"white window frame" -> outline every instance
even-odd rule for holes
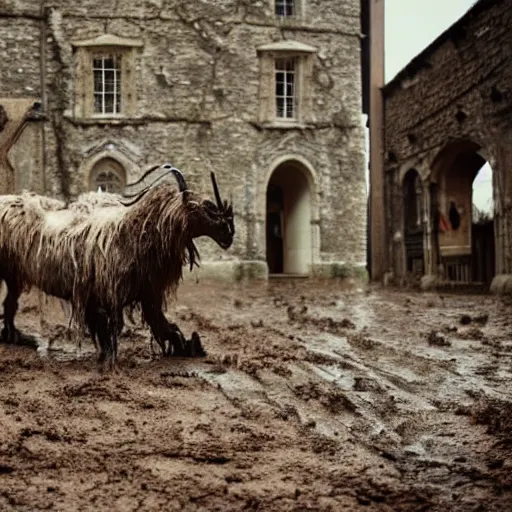
[[[301,42],[289,40],[284,40],[263,45],[257,48],[260,64],[260,77],[258,123],[264,127],[280,127],[287,128],[305,125],[315,120],[312,98],[314,57],[317,52],[316,48]],[[278,112],[277,89],[276,77],[277,73],[277,66],[279,62],[283,62],[293,60],[294,64],[293,117],[285,117]]]
[[[111,118],[113,123],[119,122],[119,118],[127,118],[136,117],[137,103],[137,78],[136,67],[137,53],[143,46],[142,40],[124,38],[109,34],[104,34],[92,39],[72,42],[75,52],[75,70],[74,104],[73,109],[75,119],[79,119],[94,122],[107,122]],[[105,110],[105,96],[109,94],[105,89],[105,79],[102,80],[102,90],[96,90],[95,77],[95,59],[114,55],[117,61],[116,72],[116,81],[120,86],[120,91],[115,91],[119,98],[119,106],[115,105],[112,113]],[[96,99],[97,93],[102,93],[102,111],[96,111]]]
[[[297,18],[297,0],[274,0],[274,12],[277,18]],[[288,10],[292,10],[290,14],[287,13]],[[284,11],[280,13],[279,10]]]
[[[306,0],[270,0],[270,7],[276,20],[281,23],[285,23],[285,24],[289,22],[293,24],[298,21],[305,19],[305,6]],[[287,6],[292,6],[292,14],[286,14]],[[283,13],[278,13],[279,8]]]
[[[122,61],[122,53],[114,52],[101,52],[92,54],[92,67],[94,86],[94,107],[93,116],[109,116],[107,117],[123,115],[123,103],[121,91],[123,86]],[[111,70],[113,73],[113,92],[111,93],[106,91],[106,79],[105,74]],[[96,71],[100,71],[102,76],[101,83],[101,91],[96,90]],[[105,100],[108,95],[113,95],[112,107],[112,111],[106,110],[106,102]],[[114,64],[114,68],[105,68],[105,60],[112,60]],[[96,110],[96,101],[97,97],[101,97],[101,111]],[[94,63],[99,60],[103,61],[101,67],[97,68]]]
[[[299,116],[298,107],[299,109],[299,90],[298,92],[300,65],[298,57],[278,57],[274,59],[274,81],[275,115],[277,120],[282,121],[288,121],[295,122]],[[282,83],[282,94],[278,94],[278,85]],[[287,92],[290,85],[292,90],[291,95]],[[289,103],[288,99],[291,99],[291,106]],[[280,75],[282,75],[282,82],[280,79]],[[286,115],[290,113],[291,109],[291,115]],[[288,69],[290,67],[293,69]]]

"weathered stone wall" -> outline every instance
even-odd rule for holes
[[[171,161],[183,171],[192,185],[210,194],[209,171],[215,170],[223,194],[233,194],[237,233],[233,249],[225,254],[208,241],[202,248],[203,259],[239,259],[264,261],[265,257],[264,208],[266,189],[273,162],[286,155],[305,159],[315,171],[315,191],[319,202],[320,254],[322,260],[357,265],[365,262],[366,206],[363,136],[361,120],[359,0],[305,1],[305,18],[300,21],[277,22],[273,15],[273,3],[269,1],[242,2],[227,0],[200,2],[132,0],[113,4],[97,0],[86,0],[75,3],[62,0],[48,3],[41,20],[35,19],[40,11],[29,12],[30,2],[11,0],[8,9],[0,10],[0,43],[16,44],[20,53],[0,66],[0,96],[24,94],[27,86],[46,95],[48,120],[44,129],[46,190],[49,194],[75,196],[88,186],[83,164],[110,143],[132,163],[130,179],[147,166],[160,161]],[[110,123],[76,119],[73,115],[76,66],[72,42],[96,37],[103,34],[139,39],[143,43],[136,60],[137,100],[136,115],[132,118]],[[260,66],[256,50],[258,46],[283,39],[292,39],[316,47],[312,89],[314,122],[295,128],[267,129],[258,125]],[[27,63],[23,80],[11,70],[20,61]],[[39,46],[41,25],[45,31],[44,46]],[[44,55],[42,71],[38,58]]]
[[[41,92],[40,67],[39,59],[40,37],[40,21],[36,19],[0,16],[0,97],[17,98],[28,96],[39,96]]]
[[[511,230],[505,224],[511,225],[509,208],[511,167],[510,162],[511,147],[509,142],[512,131],[512,67],[510,63],[512,56],[512,0],[480,0],[469,12],[419,55],[384,88],[387,189],[387,233],[390,257],[390,268],[399,275],[403,273],[402,260],[403,247],[401,243],[403,193],[401,187],[403,176],[411,167],[419,171],[428,194],[429,185],[438,181],[436,174],[443,158],[442,149],[457,141],[473,143],[480,153],[491,165],[495,174],[496,214],[498,229]],[[512,268],[505,260],[512,252],[510,233],[498,245],[498,272],[511,272]],[[427,196],[425,205],[429,214],[430,201]],[[432,229],[426,222],[425,230]]]
[[[430,154],[446,144],[448,138],[469,138],[482,145],[502,129],[511,129],[510,116],[503,115],[503,110],[512,101],[509,95],[500,102],[493,101],[493,86],[506,95],[510,92],[510,80],[512,69],[509,63],[512,51],[511,41],[512,3],[508,0],[480,0],[482,8],[443,38],[441,44],[412,61],[408,68],[385,88],[386,147],[388,152],[393,152],[400,162],[426,154]],[[456,115],[460,109],[468,116],[464,121],[459,122]],[[407,136],[415,137],[412,142]]]

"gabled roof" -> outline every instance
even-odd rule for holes
[[[111,34],[104,34],[90,39],[71,42],[74,47],[84,47],[102,46],[135,47],[139,47],[143,46],[143,42],[138,39],[133,39],[121,37]]]
[[[307,44],[296,41],[290,40],[284,40],[266,44],[258,47],[257,50],[258,52],[263,51],[285,51],[296,52],[313,53],[317,51],[316,48]]]

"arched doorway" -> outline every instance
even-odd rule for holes
[[[453,143],[446,147],[436,159],[433,176],[437,184],[435,188],[437,198],[431,202],[436,205],[435,224],[437,257],[443,277],[447,281],[469,283],[478,283],[489,285],[495,273],[494,226],[491,212],[482,215],[475,203],[482,191],[482,181],[476,178],[483,172],[489,174],[492,188],[492,171],[486,161],[479,152],[480,148],[477,144],[467,141]]]
[[[103,158],[95,164],[91,171],[90,175],[89,186],[90,190],[95,191],[101,190],[103,192],[121,194],[125,188],[126,182],[126,173],[122,165],[112,158]]]
[[[423,186],[418,172],[414,169],[410,169],[406,174],[403,181],[404,238],[406,258],[406,269],[407,273],[419,276],[424,275],[424,233],[423,218],[424,212],[423,199]]]
[[[289,161],[279,165],[272,174],[267,187],[266,208],[266,252],[269,274],[286,274],[305,275],[309,273],[312,260],[311,221],[311,193],[306,169],[299,162]]]

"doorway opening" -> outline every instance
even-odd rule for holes
[[[489,285],[495,275],[495,258],[494,227],[492,197],[492,170],[487,162],[478,152],[480,148],[472,142],[454,143],[443,151],[438,162],[437,213],[438,260],[445,281]]]
[[[407,273],[414,276],[421,277],[424,273],[424,234],[423,217],[424,213],[423,200],[423,186],[418,172],[414,169],[410,169],[405,175],[403,183],[404,238],[406,258],[406,269]]]
[[[290,161],[278,166],[273,173],[268,184],[266,196],[266,254],[269,274],[304,275],[309,275],[312,258],[311,227],[311,193],[306,170],[300,162]]]

